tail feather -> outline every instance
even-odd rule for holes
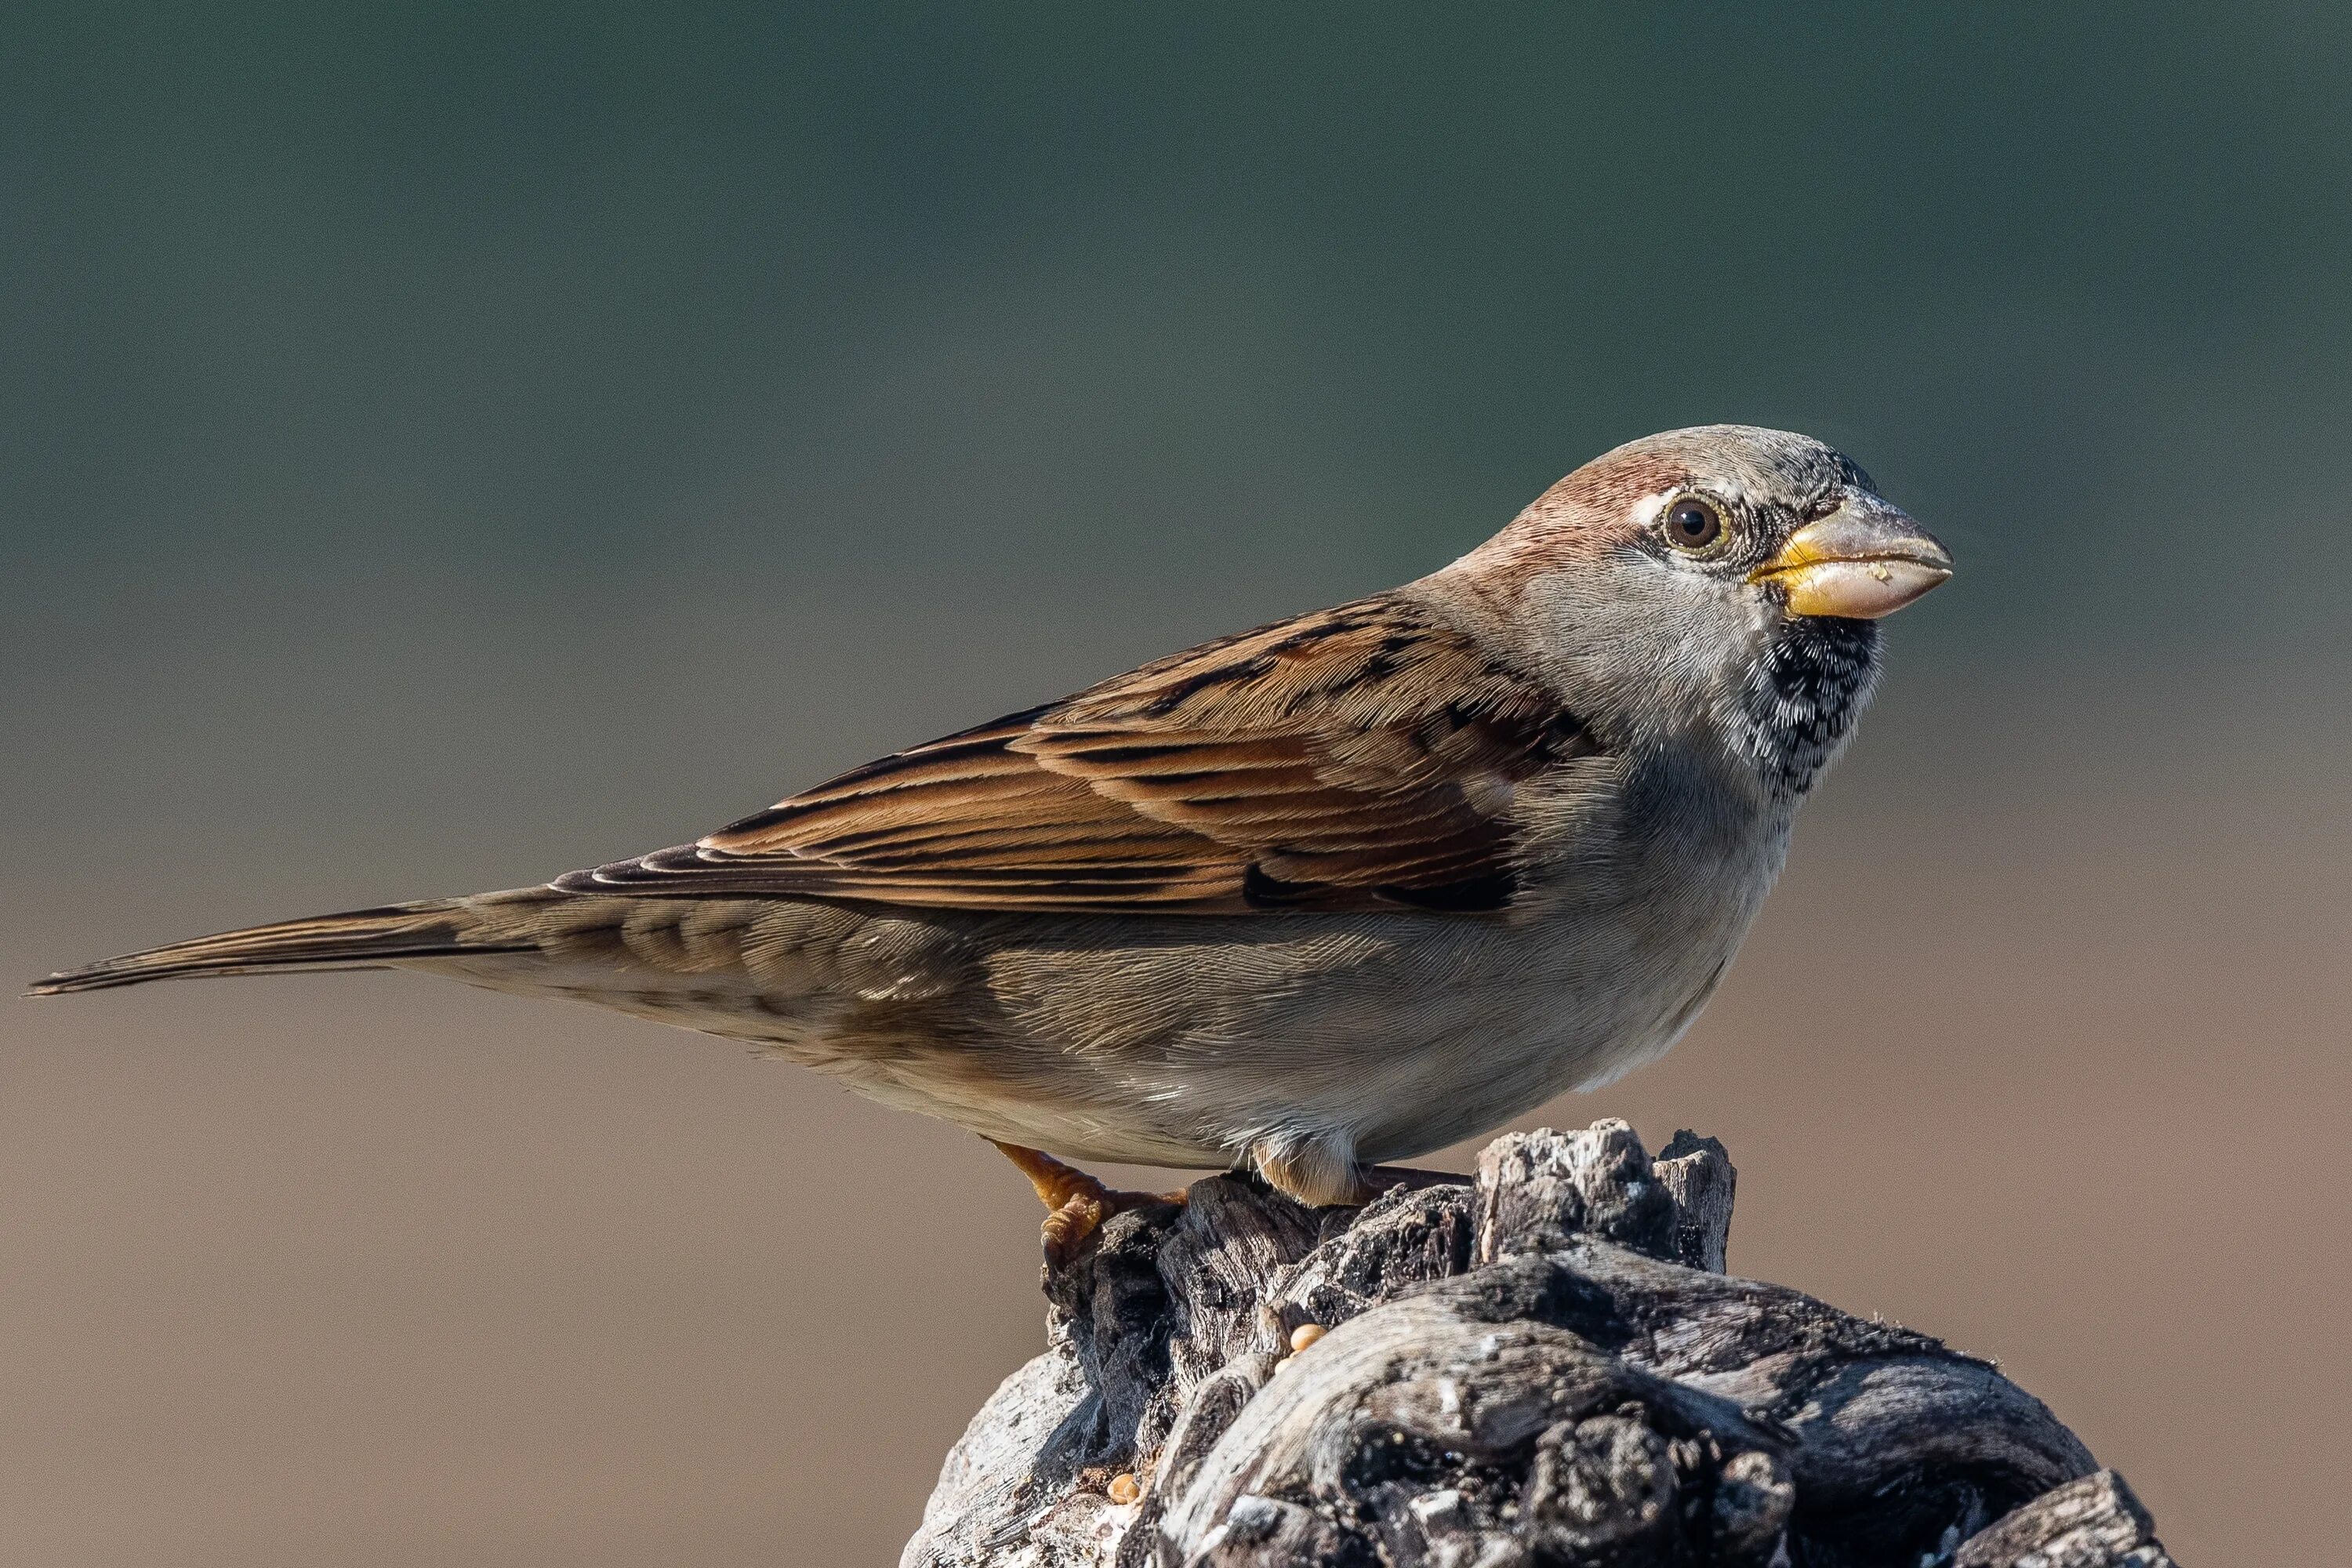
[[[56,973],[33,984],[26,995],[45,996],[111,988],[165,979],[378,967],[404,960],[530,951],[535,943],[488,938],[469,900],[442,899],[272,923],[168,944]]]

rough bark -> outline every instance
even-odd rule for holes
[[[1853,1318],[1793,1290],[1723,1275],[1735,1173],[1719,1142],[1680,1133],[1654,1161],[1622,1121],[1505,1137],[1484,1151],[1475,1180],[1398,1186],[1362,1209],[1308,1210],[1238,1174],[1196,1184],[1189,1201],[1122,1214],[1047,1285],[1050,1348],[1004,1382],[956,1444],[903,1562],[907,1568],[1266,1568],[1300,1563],[1426,1568],[1627,1568],[1692,1564],[1776,1568],[2170,1568],[2137,1500],[2050,1412],[1985,1363],[1905,1329]],[[1294,1333],[1326,1331],[1295,1353]]]

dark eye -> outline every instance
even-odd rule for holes
[[[1675,501],[1669,508],[1664,521],[1664,531],[1668,541],[1676,548],[1692,552],[1702,552],[1712,549],[1723,537],[1725,527],[1721,513],[1712,502],[1699,497],[1685,497]]]

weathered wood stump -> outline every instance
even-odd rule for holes
[[[1261,1568],[1295,1564],[1513,1568],[1694,1564],[1802,1568],[2170,1568],[2143,1508],[2044,1406],[1981,1362],[1907,1330],[1850,1317],[1796,1291],[1723,1275],[1735,1173],[1719,1143],[1682,1133],[1654,1161],[1625,1122],[1606,1120],[1581,1132],[1507,1135],[1484,1151],[1475,1181],[1400,1185],[1363,1209],[1307,1210],[1242,1175],[1199,1182],[1188,1202],[1122,1214],[1047,1285],[1051,1347],[1002,1384],[953,1449],[903,1563],[910,1568]]]

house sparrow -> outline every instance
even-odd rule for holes
[[[1363,1201],[1371,1162],[1401,1161],[1485,1131],[1569,1088],[1601,1084],[1668,1049],[1717,984],[1783,861],[1794,813],[1865,705],[1879,665],[1876,621],[1948,578],[1951,558],[1843,455],[1805,436],[1711,426],[1633,441],[1577,469],[1467,556],[1401,588],[1199,646],[1076,693],[868,763],[688,845],[561,877],[546,886],[300,920],[181,942],[50,976],[33,994],[94,990],[169,977],[361,967],[415,969],[520,994],[569,998],[754,1044],[887,1103],[949,1120],[999,1143],[1048,1202],[1048,1250],[1066,1248],[1127,1201],[1052,1156],[1256,1171],[1306,1205]]]

